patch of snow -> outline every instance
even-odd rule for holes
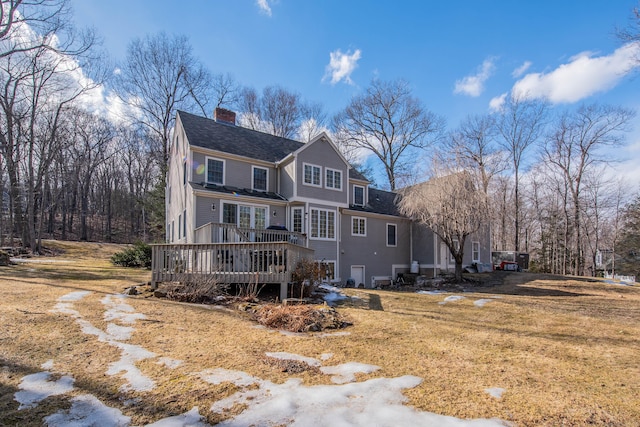
[[[321,353],[320,359],[323,361],[325,361],[333,357],[333,353],[323,353],[322,355]]]
[[[426,291],[423,290],[415,292],[419,294],[434,295],[439,295],[447,292],[439,290],[434,290]]]
[[[49,359],[41,365],[41,368],[45,370],[49,371],[53,369],[54,363],[53,359]]]
[[[61,302],[74,301],[78,301],[82,299],[86,296],[92,293],[91,291],[76,291],[64,295],[60,297],[59,297],[57,301]]]
[[[126,326],[122,326],[111,323],[110,322],[107,326],[106,332],[115,340],[121,341],[125,341],[129,339],[134,330],[134,328]]]
[[[334,366],[321,367],[320,370],[323,374],[332,375],[331,379],[333,383],[339,384],[343,384],[356,381],[355,373],[371,373],[380,369],[378,366],[354,362],[350,362]]]
[[[425,412],[420,412],[402,404],[407,400],[401,390],[415,387],[422,382],[421,378],[409,375],[396,378],[377,378],[366,381],[339,385],[327,385],[303,386],[300,379],[291,379],[282,384],[277,384],[264,380],[257,381],[258,387],[246,388],[229,397],[215,403],[210,409],[216,413],[221,413],[238,404],[246,404],[248,408],[235,417],[223,421],[217,425],[223,427],[268,426],[282,425],[303,427],[317,425],[352,426],[372,426],[389,427],[402,425],[413,426],[459,426],[490,427],[505,426],[498,420],[488,420],[484,419],[466,420]]]
[[[446,297],[443,301],[438,304],[443,305],[449,302],[453,302],[461,300],[466,298],[466,297],[459,295],[453,295]]]
[[[327,332],[323,333],[320,333],[314,336],[321,337],[333,337],[348,336],[352,334],[349,332]]]
[[[144,376],[140,370],[135,366],[136,362],[157,356],[155,354],[139,346],[121,342],[128,340],[134,329],[130,327],[124,327],[109,323],[106,331],[101,330],[83,318],[70,302],[60,302],[56,305],[55,310],[73,316],[85,334],[96,336],[98,340],[118,348],[122,351],[121,359],[110,364],[107,371],[107,375],[116,375],[122,373],[128,384],[121,386],[121,391],[148,391],[155,387],[155,383],[151,378]],[[109,308],[103,317],[108,320],[119,320],[125,323],[131,323],[139,318],[145,318],[142,314],[136,313],[130,305],[113,300],[112,295],[108,295],[100,301]],[[76,293],[72,293],[60,298],[67,298]],[[120,299],[125,298],[121,295],[114,297]]]
[[[116,342],[109,342],[109,344],[114,345],[122,350],[121,360],[111,363],[106,373],[109,375],[116,375],[122,373],[124,378],[129,382],[121,387],[120,390],[126,392],[131,390],[136,391],[151,391],[155,386],[155,382],[150,378],[142,374],[142,373],[135,363],[142,360],[155,357],[155,353],[149,351],[140,346]]]
[[[492,299],[480,299],[475,301],[474,300],[474,305],[478,307],[483,307],[486,303],[491,302],[494,300]]]
[[[60,411],[44,418],[45,424],[49,427],[85,427],[89,426],[112,427],[129,427],[131,419],[123,414],[120,410],[106,406],[94,396],[86,394],[75,397],[71,399],[72,405],[70,409],[65,411]]]
[[[48,397],[63,394],[73,390],[74,379],[70,376],[66,375],[61,377],[55,381],[51,381],[52,372],[45,371],[32,374],[23,377],[21,383],[17,386],[21,391],[14,393],[14,399],[20,404],[18,410],[36,407],[38,403]]]
[[[46,264],[51,263],[56,264],[71,263],[76,262],[72,260],[58,259],[45,259],[23,258],[10,258],[10,261],[14,263],[25,263]]]
[[[339,293],[335,292],[331,292],[323,296],[323,298],[326,302],[330,304],[335,302],[338,301],[344,300],[348,298],[346,295]]]
[[[151,424],[149,424],[145,427],[207,427],[210,425],[202,421],[203,417],[199,413],[198,407],[194,407],[189,411],[183,414],[163,419]]]
[[[332,293],[341,293],[341,289],[337,287],[323,283],[317,286],[320,289],[322,289]]]
[[[294,332],[283,330],[279,330],[280,334],[285,335],[283,336],[297,337],[302,338],[306,338],[310,337],[308,335],[304,333]]]
[[[230,370],[221,368],[217,368],[215,369],[207,370],[200,373],[199,375],[201,379],[212,384],[217,385],[226,382],[230,382],[240,387],[247,387],[260,381],[259,379],[241,371]]]
[[[274,358],[284,360],[291,360],[304,362],[310,366],[319,366],[321,365],[320,361],[314,358],[309,357],[305,357],[300,355],[284,352],[266,352],[265,355]]]
[[[131,324],[140,319],[144,319],[147,317],[140,313],[136,313],[133,307],[123,302],[114,301],[114,298],[121,299],[128,298],[124,295],[107,295],[101,301],[105,306],[109,307],[104,316],[105,321],[111,321],[116,320],[126,324]]]
[[[495,388],[488,388],[484,390],[487,393],[493,397],[497,399],[500,399],[506,390],[502,388],[493,387]]]
[[[157,363],[165,366],[171,369],[174,369],[180,366],[183,362],[182,360],[178,360],[167,357],[160,357]]]

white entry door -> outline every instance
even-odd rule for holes
[[[360,284],[365,284],[365,267],[363,266],[351,266],[351,278],[353,278],[355,283],[355,287],[359,287]]]

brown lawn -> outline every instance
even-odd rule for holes
[[[231,311],[158,299],[145,295],[128,298],[127,302],[147,318],[136,322],[131,342],[159,355],[183,361],[181,366],[169,371],[152,359],[141,361],[136,366],[157,383],[149,392],[129,392],[125,398],[119,390],[125,379],[105,374],[108,364],[119,358],[119,350],[86,334],[70,316],[52,310],[61,296],[80,290],[92,291],[77,307],[84,319],[103,330],[106,326],[102,297],[149,280],[150,272],[113,267],[107,258],[122,247],[108,244],[46,242],[61,252],[58,256],[0,269],[0,425],[42,425],[42,418],[70,405],[69,397],[89,392],[132,418],[131,425],[142,425],[198,407],[211,425],[222,419],[206,410],[212,403],[238,391],[234,384],[207,384],[193,373],[216,367],[238,370],[279,384],[294,376],[308,385],[331,384],[329,377],[313,369],[292,373],[265,357],[265,352],[286,352],[317,358],[331,352],[330,365],[356,361],[381,367],[374,374],[358,374],[358,380],[380,377],[419,376],[424,382],[405,393],[409,404],[419,410],[465,418],[498,418],[523,426],[640,426],[640,286],[628,287],[590,280],[514,273],[506,277],[504,285],[463,293],[464,299],[440,304],[448,294],[427,295],[389,291],[348,289],[346,293],[360,298],[338,309],[353,323],[347,335],[327,337],[317,333],[290,336],[259,328],[244,315]],[[72,374],[77,388],[68,394],[47,398],[35,408],[19,410],[14,397],[23,376],[42,371],[41,364],[53,358],[56,372]],[[491,397],[484,389],[497,387],[505,390],[501,398]],[[127,406],[125,399],[137,396],[141,404]],[[482,308],[473,303],[479,299],[490,299]]]

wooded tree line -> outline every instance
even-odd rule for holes
[[[458,127],[447,132],[444,118],[427,109],[405,80],[374,81],[359,95],[354,96],[345,108],[330,118],[321,104],[307,101],[298,93],[274,84],[260,91],[238,84],[231,75],[210,73],[193,54],[188,38],[160,33],[131,41],[125,59],[115,66],[106,62],[93,33],[74,29],[66,0],[0,0],[3,19],[0,23],[0,151],[0,193],[3,197],[0,218],[0,245],[17,243],[39,252],[42,238],[76,239],[124,242],[161,240],[164,230],[164,195],[166,164],[177,109],[211,117],[216,106],[237,110],[240,125],[287,138],[309,141],[322,130],[329,132],[346,157],[379,186],[396,191],[426,179],[464,172],[484,198],[480,204],[491,227],[494,250],[530,251],[536,269],[556,273],[594,274],[598,249],[617,250],[625,245],[627,253],[634,253],[629,222],[639,207],[629,196],[638,187],[626,187],[607,173],[609,149],[623,145],[634,112],[619,107],[594,104],[560,110],[523,94],[512,94],[496,112],[466,118]],[[469,188],[467,177],[462,185],[451,186],[449,195]],[[626,40],[633,40],[633,31],[625,32]]]

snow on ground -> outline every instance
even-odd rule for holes
[[[375,378],[357,383],[355,373],[374,373],[379,367],[355,362],[323,367],[321,360],[285,352],[268,352],[267,356],[288,360],[302,361],[312,366],[319,366],[322,373],[332,376],[333,385],[304,386],[301,379],[291,378],[281,385],[242,372],[220,368],[209,369],[193,374],[212,384],[232,383],[239,388],[238,392],[212,404],[211,411],[222,414],[231,408],[246,404],[246,409],[236,416],[223,421],[219,426],[238,426],[257,425],[266,427],[279,425],[298,426],[321,425],[352,426],[396,426],[400,425],[427,426],[493,427],[506,425],[498,419],[465,420],[416,410],[403,404],[407,400],[401,391],[418,386],[422,382],[421,378],[408,375],[395,378]],[[134,365],[137,361],[156,356],[142,347],[122,342],[129,338],[134,328],[113,324],[102,331],[83,318],[72,304],[90,293],[72,293],[59,298],[54,311],[70,315],[78,322],[85,333],[96,336],[98,340],[119,348],[122,352],[122,359],[111,364],[108,373],[124,373],[129,385],[120,391],[153,389],[155,383],[143,375]],[[119,410],[105,405],[92,395],[81,395],[71,399],[71,409],[59,411],[45,418],[45,424],[50,427],[76,427],[94,425],[113,427],[130,427],[130,419]],[[105,319],[126,322],[142,318],[127,304],[113,295],[102,300],[106,308]],[[198,408],[194,407],[190,412],[156,421],[146,427],[206,427]],[[173,369],[182,362],[162,356],[157,362]],[[35,383],[57,383],[49,380],[51,372],[33,378]],[[53,369],[53,360],[43,364],[43,369]],[[320,356],[324,362],[334,355],[326,352]],[[68,376],[66,380],[67,387],[73,388],[73,378]],[[486,392],[497,393],[502,394],[502,389],[487,389]],[[453,296],[444,299],[454,301],[465,297]],[[56,392],[65,393],[68,389],[59,388]]]
[[[377,366],[354,362],[350,362],[334,366],[321,367],[320,370],[323,374],[332,375],[331,379],[334,384],[343,384],[355,381],[356,377],[355,376],[356,373],[371,373],[381,369]]]
[[[49,427],[84,427],[89,426],[112,427],[128,427],[130,422],[130,417],[124,416],[120,410],[106,406],[93,395],[86,394],[75,397],[71,399],[72,405],[69,410],[63,410],[44,418],[45,423]]]
[[[483,307],[486,303],[491,302],[494,300],[492,299],[480,299],[474,301],[474,305],[477,307]]]
[[[441,294],[446,293],[445,291],[437,290],[430,290],[428,291],[422,290],[415,292],[419,294],[432,295],[437,295]]]
[[[40,259],[28,258],[10,258],[10,261],[14,263],[29,263],[42,264],[55,263],[59,264],[68,263],[74,263],[74,260],[55,259],[49,258]]]
[[[438,304],[443,305],[449,302],[453,302],[465,299],[465,297],[460,295],[450,295],[452,296],[445,297],[443,301]]]
[[[121,387],[121,392],[132,391],[149,391],[155,386],[155,382],[150,378],[142,374],[135,364],[142,360],[155,357],[155,354],[139,346],[123,342],[129,339],[131,334],[135,330],[131,327],[118,325],[114,323],[109,323],[105,331],[99,329],[83,318],[79,312],[75,310],[72,303],[80,300],[91,292],[76,292],[60,297],[53,311],[71,315],[75,318],[84,333],[96,336],[100,341],[121,349],[121,359],[110,364],[106,374],[111,375],[117,375],[122,373],[128,383]],[[137,319],[141,319],[145,316],[135,312],[132,306],[118,300],[121,296],[106,295],[101,301],[106,308],[104,319],[110,321],[118,321],[123,323],[132,324]]]
[[[53,360],[49,360],[41,366],[45,371],[32,374],[23,377],[21,382],[17,387],[21,390],[14,394],[14,398],[20,405],[19,410],[35,407],[41,401],[50,396],[60,395],[72,390],[73,386],[74,380],[71,376],[65,375],[56,380],[52,380],[52,372],[49,371],[53,368]]]
[[[497,399],[500,399],[506,390],[502,388],[493,387],[495,388],[488,388],[484,390],[487,393],[493,397]]]

